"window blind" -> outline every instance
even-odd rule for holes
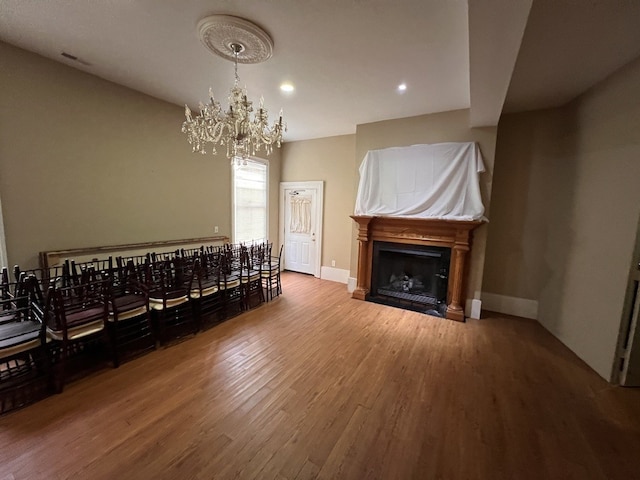
[[[268,210],[267,199],[267,163],[253,160],[247,160],[247,165],[236,166],[233,171],[234,179],[234,241],[247,243],[265,240],[267,236],[267,214]]]

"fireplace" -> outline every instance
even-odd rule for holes
[[[392,273],[396,278],[399,273],[393,270],[402,263],[410,256],[417,257],[428,257],[417,260],[424,268],[421,278],[422,285],[426,283],[425,277],[433,275],[436,279],[430,278],[430,291],[426,296],[435,298],[435,302],[430,298],[431,305],[442,316],[452,320],[465,321],[463,306],[465,279],[465,267],[471,246],[472,232],[482,221],[468,221],[361,215],[351,216],[358,224],[358,238],[359,244],[358,259],[357,284],[352,296],[357,299],[375,301],[379,297],[381,287],[387,298],[395,297],[396,306],[407,306],[406,298],[396,293],[389,295],[386,284],[393,283],[401,289],[416,290],[416,281],[410,282],[411,275],[415,276],[414,270],[406,271],[402,278],[391,281]],[[382,247],[384,256],[399,254],[400,256],[391,267],[380,266],[374,259],[374,255],[379,255]],[[426,303],[417,308],[425,312],[433,309],[425,307]],[[434,261],[434,252],[441,252],[438,262]],[[448,271],[439,271],[448,261]],[[381,273],[381,269],[390,269],[391,273]],[[408,297],[409,305],[416,298]],[[431,267],[424,266],[431,262]]]
[[[371,289],[366,299],[370,301],[417,311],[444,318],[446,314],[447,285],[450,261],[450,248],[444,247],[405,244],[401,243],[374,241],[373,248],[371,282]]]

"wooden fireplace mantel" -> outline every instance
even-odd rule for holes
[[[357,285],[352,295],[353,298],[364,300],[370,291],[373,250],[373,241],[380,241],[419,245],[446,247],[451,248],[451,252],[447,296],[447,309],[446,318],[460,321],[464,321],[464,309],[462,305],[464,293],[465,266],[468,253],[471,247],[472,231],[483,223],[482,221],[466,221],[431,219],[379,216],[359,216],[353,215],[352,219],[357,222],[359,228],[358,233],[359,248],[358,257]]]

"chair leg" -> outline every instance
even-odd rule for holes
[[[165,310],[164,309],[160,310],[154,310],[156,320],[157,336],[159,345],[162,346],[165,342]]]
[[[63,392],[65,380],[66,370],[66,365],[68,354],[68,341],[63,341],[60,350],[59,357],[54,369],[54,381],[54,391],[59,394]]]
[[[192,313],[194,321],[194,334],[196,334],[202,330],[202,310],[201,306],[202,298],[190,301],[192,304]]]
[[[112,322],[108,325],[109,331],[109,336],[112,352],[112,359],[114,368],[118,368],[120,365],[119,351],[118,344],[118,326],[116,322]]]
[[[272,279],[270,275],[266,280],[267,280],[266,284],[267,290],[267,301],[271,301],[273,299],[272,290],[272,283],[271,285]]]

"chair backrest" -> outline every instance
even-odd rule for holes
[[[26,281],[26,277],[23,276],[19,282],[9,282],[8,272],[5,267],[0,274],[0,323],[5,323],[5,321],[12,321],[12,317],[21,317],[15,319],[20,320],[27,318],[22,318],[22,313],[28,307],[33,298],[28,288],[31,283]]]
[[[5,267],[3,267],[0,273],[0,299],[3,300],[10,299],[13,295],[14,292],[12,292],[11,287],[9,280],[8,269]]]
[[[187,266],[183,259],[177,257],[170,260],[163,260],[155,262],[148,262],[145,268],[144,281],[149,291],[152,296],[167,296],[173,293],[187,291],[192,280],[193,274],[193,268]]]
[[[101,320],[106,321],[108,317],[108,308],[107,301],[109,293],[110,279],[99,279],[76,285],[58,288],[50,287],[47,296],[47,303],[46,307],[49,313],[48,320],[54,323],[50,326],[56,330],[65,331],[69,328]]]
[[[3,267],[0,273],[0,300],[14,301],[18,303],[18,297],[28,297],[30,302],[33,301],[43,304],[43,298],[40,287],[40,283],[35,275],[22,271],[15,282],[10,282],[7,268]],[[10,308],[8,302],[3,303],[3,309]]]
[[[6,345],[7,341],[11,345],[11,339],[28,332],[38,332],[42,333],[40,324],[42,317],[35,314],[33,300],[27,291],[19,291],[19,295],[13,296],[12,298],[0,299],[0,342]],[[16,328],[13,324],[19,323],[24,326],[24,322],[34,322],[28,327],[21,326]]]
[[[202,254],[199,258],[200,273],[204,279],[218,278],[220,271],[220,258],[221,256],[219,252],[214,253],[206,253]]]
[[[145,281],[145,272],[146,264],[136,264],[133,260],[129,260],[126,265],[118,266],[110,283],[110,298],[117,297],[121,297],[130,294],[148,294]]]
[[[204,246],[203,246],[198,247],[185,249],[185,248],[180,249],[180,256],[185,259],[195,259],[195,257],[199,256],[204,253]]]
[[[114,257],[110,256],[106,259],[96,259],[84,262],[75,262],[75,260],[67,260],[67,269],[74,285],[85,282],[89,279],[93,280],[103,278],[112,277],[117,269],[114,265],[113,258]]]
[[[17,265],[14,266],[14,278],[17,283],[21,278],[25,278],[29,276],[35,277],[39,284],[41,291],[47,292],[49,286],[60,287],[64,287],[72,285],[71,276],[69,270],[69,265],[65,262],[64,264],[57,266],[46,268],[27,269],[23,270]]]
[[[194,291],[202,292],[204,288],[208,288],[213,285],[216,286],[219,284],[219,270],[217,265],[212,262],[208,255],[203,255],[195,258],[193,265],[193,271],[188,284],[190,293]]]

